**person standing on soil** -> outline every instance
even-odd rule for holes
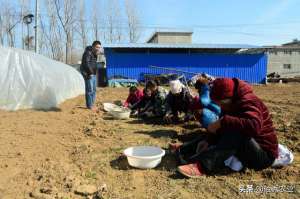
[[[95,111],[97,110],[95,106],[94,106],[96,98],[97,76],[96,77],[97,71],[97,57],[101,54],[103,54],[103,49],[100,41],[94,41],[92,45],[87,47],[86,48],[82,57],[82,60],[80,68],[81,74],[83,75],[85,82],[85,93],[86,105],[88,109]]]
[[[227,78],[219,78],[214,81],[210,96],[221,108],[223,115],[220,119],[208,126],[208,132],[214,136],[215,140],[207,144],[202,148],[202,152],[187,164],[177,167],[178,171],[185,176],[190,177],[198,177],[204,174],[213,174],[225,167],[224,161],[233,155],[237,157],[242,162],[243,166],[257,170],[261,170],[270,166],[278,156],[278,142],[277,138],[270,114],[266,106],[254,93],[250,85],[236,78],[231,79]],[[215,147],[208,147],[213,145]]]

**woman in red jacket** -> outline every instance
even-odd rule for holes
[[[212,134],[215,139],[212,143],[207,143],[207,146],[215,145],[212,147],[208,147],[204,150],[190,162],[192,164],[183,165],[178,167],[178,171],[182,174],[188,177],[198,177],[204,174],[209,174],[214,173],[225,167],[224,161],[234,154],[242,163],[246,167],[259,170],[269,167],[278,156],[278,145],[277,136],[275,132],[270,114],[266,106],[254,93],[250,85],[238,79],[220,78],[214,81],[211,91],[211,98],[221,107],[223,115],[219,120],[213,123],[208,126],[208,133]]]
[[[143,97],[143,95],[144,95],[142,90],[139,89],[135,86],[133,86],[129,88],[129,94],[126,101],[124,102],[123,106],[126,107],[130,108],[135,104],[139,102]]]

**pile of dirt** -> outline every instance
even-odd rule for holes
[[[171,141],[183,141],[195,135],[203,132],[196,123],[190,123],[186,125],[168,126],[145,124],[136,119],[124,120],[112,120],[101,110],[97,114],[84,109],[84,96],[66,101],[59,108],[48,111],[39,111],[31,110],[12,112],[0,111],[0,177],[0,198],[24,198],[29,199],[36,198],[55,198],[59,199],[84,198],[241,198],[271,197],[290,198],[299,198],[300,164],[300,88],[299,84],[280,85],[255,86],[255,91],[261,99],[265,101],[271,112],[278,135],[280,143],[287,145],[294,152],[295,160],[293,164],[287,167],[279,169],[270,168],[259,172],[247,169],[240,173],[227,172],[214,176],[205,176],[199,179],[185,179],[176,173],[176,162],[173,156],[168,155],[163,158],[162,162],[157,168],[150,170],[142,170],[131,168],[121,153],[125,148],[137,145],[153,145],[165,148]],[[106,88],[98,90],[97,97],[97,106],[101,109],[103,102],[110,102],[126,98],[128,90],[123,88]],[[261,190],[278,186],[288,187],[292,192],[285,191],[276,193],[241,193],[244,187]]]

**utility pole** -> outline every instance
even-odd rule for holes
[[[29,33],[30,35],[29,30],[29,23],[27,26],[27,49],[29,52],[30,48],[30,38]]]
[[[34,16],[33,14],[29,14],[23,17],[23,21],[27,26],[27,50],[29,50],[30,43],[29,30],[29,23],[30,25],[33,21]]]
[[[38,24],[39,20],[38,22],[39,18],[39,0],[36,0],[35,9],[35,53],[39,53],[38,33],[40,32],[38,32],[39,28]]]

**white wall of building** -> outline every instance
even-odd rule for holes
[[[268,53],[268,74],[271,73],[275,72],[281,75],[281,77],[290,77],[299,76],[300,74],[300,49],[298,50],[279,50],[275,49],[277,50],[270,50]]]

